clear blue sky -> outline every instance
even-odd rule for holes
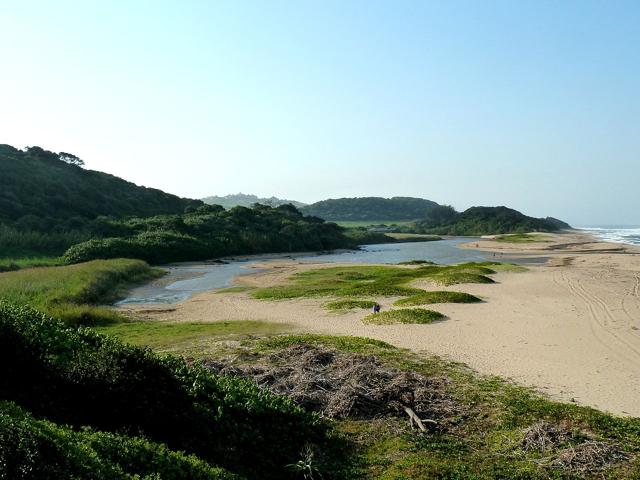
[[[84,158],[89,168],[106,171],[144,185],[191,197],[242,192],[310,201],[343,196],[420,196],[463,209],[473,205],[508,205],[535,216],[553,215],[577,224],[640,224],[640,1],[437,1],[172,1],[0,1],[0,143],[68,151]]]

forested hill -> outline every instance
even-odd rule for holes
[[[103,215],[119,217],[133,215],[142,217],[163,214],[183,213],[187,207],[199,207],[202,201],[181,198],[156,189],[141,187],[112,175],[82,168],[82,161],[72,154],[51,152],[38,147],[32,147],[22,151],[8,145],[0,145],[0,222],[9,223],[32,230],[48,230],[54,225],[69,223],[68,228],[78,228],[74,224]]]
[[[345,198],[324,200],[301,208],[302,213],[319,217],[329,221],[366,221],[389,220],[418,220],[426,217],[430,209],[439,206],[436,202],[420,198],[408,197],[395,197],[391,198],[373,197],[360,197],[358,198]]]
[[[479,235],[542,231],[548,232],[571,228],[569,224],[551,217],[543,218],[536,218],[525,215],[518,211],[504,206],[492,207],[486,207],[480,206],[472,207],[462,212],[456,212],[451,206],[441,206],[431,211],[430,215],[415,224],[412,230],[422,233],[445,235]]]
[[[276,197],[262,198],[255,195],[239,193],[222,196],[210,196],[202,199],[203,202],[210,205],[220,205],[227,209],[237,206],[250,207],[256,204],[269,205],[267,206],[276,207],[281,205],[290,204],[298,208],[305,206],[307,204],[293,200],[281,199]]]

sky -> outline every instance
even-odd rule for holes
[[[90,169],[101,170],[140,184],[192,198],[242,192],[312,202],[328,198],[364,196],[418,196],[463,209],[473,205],[507,205],[534,216],[555,216],[576,225],[639,224],[640,139],[640,1],[376,1],[334,0],[248,1],[15,1],[0,0],[0,141],[21,148],[34,145],[79,155]]]

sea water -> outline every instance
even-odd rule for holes
[[[577,227],[578,230],[584,231],[593,235],[597,238],[603,241],[617,243],[622,243],[634,245],[640,245],[640,227],[636,226],[596,226],[594,227]]]

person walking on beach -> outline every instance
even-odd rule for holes
[[[381,308],[381,306],[377,303],[375,303],[373,307],[373,313],[376,314],[380,312]]]

